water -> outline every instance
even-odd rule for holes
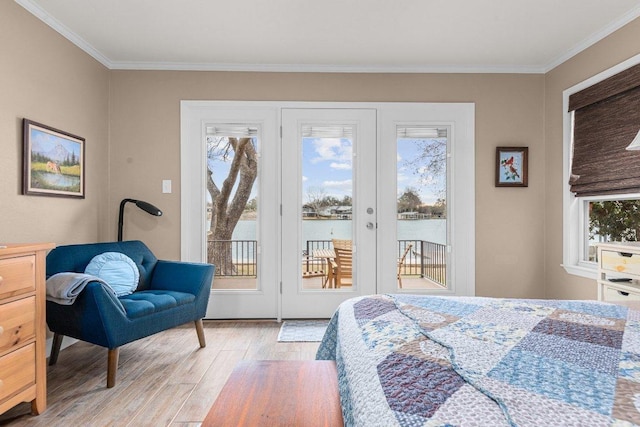
[[[39,174],[42,180],[48,184],[57,188],[62,188],[67,187],[69,188],[80,185],[80,177],[53,173],[41,171],[40,170]]]
[[[446,219],[426,219],[424,220],[405,220],[397,221],[398,233],[397,240],[423,240],[441,244],[446,244]],[[348,220],[303,220],[303,248],[305,247],[304,242],[312,240],[352,239],[351,229],[352,221]],[[235,228],[232,236],[232,240],[256,240],[256,220],[240,220]]]

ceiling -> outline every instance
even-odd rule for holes
[[[545,73],[640,15],[640,0],[225,0],[14,0],[109,68],[124,69],[359,72],[500,72]]]

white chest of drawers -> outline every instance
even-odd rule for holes
[[[597,248],[598,256],[598,300],[613,302],[630,301],[640,301],[640,242],[614,242],[598,244]]]

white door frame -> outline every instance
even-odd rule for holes
[[[367,207],[375,210],[376,204],[375,166],[376,160],[376,109],[328,108],[282,108],[282,164],[287,166],[282,170],[283,180],[287,188],[283,193],[283,211],[282,278],[281,312],[283,318],[321,318],[330,317],[340,303],[349,298],[376,293],[376,271],[374,267],[376,258],[376,228],[367,228],[366,223],[376,224],[376,212],[367,213]],[[304,125],[322,126],[327,125],[352,126],[354,130],[352,152],[352,232],[354,265],[353,278],[353,285],[335,289],[304,289],[301,268],[302,207],[303,203],[301,162],[302,158],[302,129]],[[297,232],[286,232],[285,226]],[[331,180],[332,176],[327,176],[327,180]]]
[[[206,221],[205,196],[206,152],[201,136],[197,137],[197,132],[202,132],[203,116],[211,115],[211,111],[222,112],[232,109],[250,111],[268,112],[278,125],[281,121],[281,108],[327,108],[376,109],[378,113],[377,146],[383,144],[383,133],[388,132],[389,124],[396,120],[398,112],[408,108],[425,108],[438,116],[426,120],[451,123],[455,139],[452,150],[454,172],[451,178],[452,192],[454,199],[449,202],[452,206],[451,253],[454,268],[452,286],[448,293],[455,295],[475,295],[475,287],[475,107],[474,103],[374,103],[246,101],[181,101],[181,259],[185,261],[202,262],[206,259],[205,225]],[[275,191],[273,195],[278,211],[261,212],[273,227],[262,227],[277,233],[268,250],[272,254],[281,254],[281,224],[279,209],[282,198],[280,191],[282,184],[279,173],[268,186]],[[275,302],[269,297],[267,304],[269,312],[274,312],[270,307],[275,306],[275,314],[261,317],[281,319],[281,297],[278,284],[282,278],[281,261],[272,263],[273,270],[269,274],[268,287],[276,292]],[[389,281],[392,275],[395,284],[395,268],[390,270],[388,262],[384,264],[382,251],[378,251],[377,273],[380,280]],[[378,200],[378,223],[389,217],[389,207]],[[279,144],[274,150],[269,150],[273,155],[269,163],[281,169]],[[378,185],[387,185],[390,171],[384,170],[378,174]],[[379,226],[378,231],[378,246],[392,238]],[[228,317],[237,317],[237,306],[229,306]],[[207,318],[222,317],[215,310],[207,313]],[[267,197],[266,188],[261,188],[261,197]],[[279,139],[279,129],[274,131],[274,138]],[[383,292],[383,287],[378,284],[376,292]],[[269,268],[269,263],[262,262],[263,268]],[[262,186],[267,186],[263,177]],[[397,182],[394,175],[391,182]],[[211,299],[217,298],[214,292]],[[262,248],[263,255],[267,248]],[[378,156],[382,155],[378,149]]]
[[[206,148],[203,142],[207,124],[256,124],[260,132],[258,151],[259,160],[258,191],[258,244],[257,255],[258,269],[257,288],[237,290],[216,289],[211,291],[206,317],[222,319],[233,318],[279,318],[279,252],[280,231],[279,202],[280,198],[279,185],[279,111],[275,106],[240,103],[197,101],[181,101],[181,257],[183,261],[206,262],[207,253],[206,206]]]
[[[413,103],[384,104],[379,113],[379,136],[378,161],[380,166],[378,172],[378,213],[380,226],[378,230],[378,277],[381,282],[378,287],[378,293],[413,293],[468,296],[475,296],[475,151],[474,147],[475,105],[470,103]],[[448,285],[447,289],[409,290],[397,289],[397,231],[396,227],[397,209],[395,203],[384,203],[391,197],[397,197],[396,129],[398,125],[421,125],[447,127],[450,131],[448,137],[447,166],[447,226],[448,230],[447,253],[447,265]]]

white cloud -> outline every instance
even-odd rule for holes
[[[311,163],[317,163],[323,161],[337,161],[346,162],[351,161],[352,146],[351,146],[350,142],[343,142],[338,138],[317,138],[312,141],[317,156],[311,160]]]
[[[305,176],[302,176],[302,181],[305,182],[309,179]]]
[[[352,186],[352,181],[353,180],[349,179],[348,180],[336,181],[324,181],[322,185],[325,187],[333,188],[346,189],[350,189]]]
[[[351,170],[352,168],[351,164],[349,163],[342,163],[332,162],[330,165],[331,168],[339,170]]]

